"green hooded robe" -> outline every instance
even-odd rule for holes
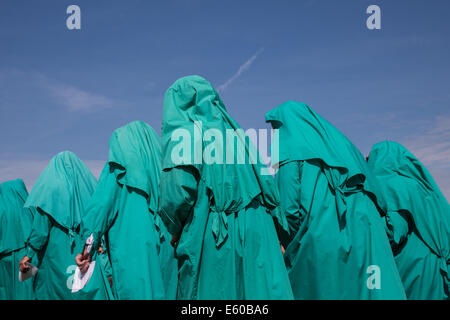
[[[28,196],[28,193],[22,180],[18,179],[0,184],[0,300],[26,300],[34,298],[31,281],[19,282],[18,276],[19,272],[19,263],[25,252],[25,241],[31,229],[32,222],[35,210],[23,208],[25,202]]]
[[[243,135],[239,126],[227,113],[223,103],[210,83],[198,76],[189,76],[177,80],[165,93],[162,125],[163,169],[160,185],[159,212],[170,233],[179,239],[176,249],[179,269],[177,299],[292,299],[292,293],[277,236],[277,230],[287,229],[287,222],[279,209],[278,193],[271,176],[261,174],[262,167],[255,148]],[[227,128],[229,133],[236,133],[235,138],[225,138]],[[202,150],[211,155],[202,159]],[[226,161],[227,156],[234,160]]]
[[[374,173],[383,187],[383,195],[387,205],[387,218],[391,243],[408,299],[450,299],[450,206],[426,168],[403,146],[395,142],[385,141],[373,146],[368,161],[369,167]]]
[[[96,265],[92,276],[87,285],[80,291],[76,293],[71,292],[74,273],[76,268],[75,259],[77,252],[76,248],[80,247],[81,238],[79,234],[86,206],[96,186],[96,180],[84,163],[73,153],[66,151],[56,155],[40,175],[25,203],[25,208],[36,208],[37,212],[34,217],[32,229],[27,241],[27,256],[31,258],[31,264],[37,266],[39,270],[35,276],[33,286],[37,299],[48,299],[52,300],[61,299],[67,300],[74,299],[108,299],[110,295],[110,289],[101,264]]]
[[[287,218],[291,232],[290,237],[282,240],[286,250],[284,256],[295,298],[300,299],[404,299],[405,295],[385,231],[380,213],[375,203],[378,187],[374,178],[370,176],[365,160],[358,150],[344,135],[305,104],[289,101],[268,112],[265,120],[278,130],[279,139],[272,142],[271,153],[273,164],[280,167],[276,177],[281,195],[281,206]]]
[[[109,141],[109,159],[102,172],[98,186],[91,200],[84,220],[83,239],[88,239],[92,233],[94,243],[92,251],[99,246],[99,240],[104,235],[106,240],[111,262],[114,294],[117,299],[175,299],[177,280],[177,266],[173,248],[170,244],[171,238],[159,216],[155,215],[158,207],[158,187],[161,169],[161,144],[159,136],[150,126],[142,122],[133,122],[116,130]]]

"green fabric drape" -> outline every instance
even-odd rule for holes
[[[0,300],[14,300],[12,299],[24,300],[33,299],[32,282],[19,282],[18,277],[20,259],[24,256],[26,238],[30,231],[35,210],[23,208],[25,202],[28,196],[28,193],[22,180],[19,179],[5,182],[0,185]]]
[[[254,146],[245,138],[238,125],[228,114],[223,103],[210,83],[198,76],[188,76],[178,80],[165,92],[162,131],[163,155],[163,170],[160,187],[159,213],[170,232],[180,238],[176,250],[179,268],[178,299],[291,299],[292,294],[276,233],[288,228],[286,220],[279,210],[279,196],[271,176],[261,174],[262,166]],[[204,141],[202,134],[215,136],[206,138],[215,143],[215,152],[210,153],[215,159],[202,157],[204,151],[214,147]],[[176,135],[185,132],[187,148],[178,153],[180,140]],[[227,131],[236,134],[232,139],[226,137]],[[234,161],[226,162],[227,156]]]
[[[380,181],[383,186],[383,195],[387,204],[387,217],[395,256],[408,298],[413,299],[449,299],[450,295],[450,206],[437,185],[428,171],[413,154],[400,144],[390,141],[384,141],[373,146],[368,161],[369,167]]]
[[[150,126],[142,122],[133,122],[114,131],[109,143],[110,150],[108,161],[103,170],[96,190],[88,207],[83,226],[83,239],[86,240],[92,233],[94,240],[93,248],[97,248],[101,237],[105,236],[110,257],[112,272],[114,296],[118,299],[174,299],[177,285],[177,267],[173,248],[170,244],[170,236],[160,220],[155,214],[158,204],[158,189],[161,167],[161,144],[159,136]]]
[[[282,209],[287,218],[291,234],[283,243],[286,247],[285,260],[294,293],[295,299],[404,299],[405,295],[385,231],[382,218],[375,201],[379,199],[380,207],[385,207],[382,201],[378,184],[371,174],[362,155],[344,135],[305,104],[289,101],[268,112],[266,119],[274,128],[279,129],[279,139],[272,142],[272,156],[279,168],[276,179],[280,190]],[[279,151],[278,160],[275,153]]]
[[[34,217],[32,229],[27,241],[27,251],[26,255],[32,259],[32,264],[37,266],[39,270],[35,276],[33,285],[35,293],[37,299],[109,299],[109,287],[101,264],[95,267],[94,272],[86,287],[76,293],[72,294],[71,289],[76,265],[74,260],[81,240],[79,232],[83,217],[85,208],[96,186],[96,181],[93,175],[80,159],[73,153],[66,151],[58,154],[53,158],[37,180],[25,204],[25,208],[36,208],[37,212]]]

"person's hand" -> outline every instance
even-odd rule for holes
[[[26,256],[24,256],[19,263],[19,270],[24,273],[30,270],[31,267],[29,263],[32,260],[28,257]]]
[[[82,254],[78,254],[75,259],[75,261],[81,272],[84,273],[88,270],[91,261],[91,257],[86,248],[85,248]]]
[[[282,254],[284,255],[285,253],[285,247],[284,249],[283,245],[280,244]]]
[[[178,242],[179,238],[173,235],[171,240],[170,243],[172,246],[173,247],[175,247],[177,242]]]

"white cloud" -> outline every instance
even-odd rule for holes
[[[430,172],[444,194],[449,201],[450,199],[450,115],[445,116],[437,116],[429,125],[419,132],[413,135],[406,137],[400,142],[413,153]]]
[[[6,98],[14,98],[13,94],[5,90],[11,90],[19,92],[23,92],[31,89],[43,94],[45,99],[49,99],[59,105],[72,112],[88,112],[112,107],[116,104],[113,100],[105,96],[69,83],[65,83],[49,77],[45,74],[37,72],[27,72],[15,69],[0,69],[0,89],[5,86],[9,89],[3,89]]]
[[[363,130],[367,124],[376,125],[377,130],[367,137],[369,144],[361,147],[362,154],[368,154],[372,145],[383,140],[393,140],[400,143],[416,156],[419,160],[429,171],[442,192],[450,203],[450,114],[446,114],[432,118],[414,119],[410,119],[393,112],[383,114],[354,114],[349,117],[346,117],[345,121],[350,121],[352,125]],[[344,128],[348,126],[347,122]]]
[[[263,48],[259,49],[254,55],[243,64],[241,65],[236,73],[222,85],[218,86],[218,91],[221,92],[225,91],[231,83],[241,76],[246,70],[248,70],[255,60],[263,50]]]
[[[10,180],[19,179],[23,179],[27,188],[30,192],[34,184],[39,177],[42,172],[48,164],[50,160],[0,160],[0,183]],[[86,160],[83,161],[97,179],[98,179],[103,168],[106,162],[102,160]]]
[[[413,154],[425,165],[432,165],[441,168],[448,168],[450,171],[450,116],[438,116],[425,131],[406,138],[404,143]]]
[[[113,101],[108,98],[104,96],[86,91],[71,85],[50,83],[46,85],[46,86],[52,96],[57,99],[57,101],[64,105],[70,111],[91,111],[97,109],[101,109],[110,107],[113,105]]]

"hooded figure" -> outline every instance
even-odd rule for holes
[[[18,180],[8,181],[0,184],[0,300],[26,300],[34,298],[31,281],[25,282],[19,282],[18,276],[19,270],[19,260],[24,256],[26,238],[30,232],[33,218],[35,211],[32,209],[27,209],[23,208],[25,202],[28,196],[28,193],[22,180]]]
[[[173,237],[173,242],[177,242],[176,251],[178,262],[178,299],[292,299],[292,294],[277,235],[276,226],[287,229],[287,224],[279,209],[278,194],[271,175],[261,175],[262,166],[255,148],[244,136],[241,128],[227,113],[223,103],[210,83],[198,76],[188,76],[178,80],[165,92],[162,129],[163,157],[163,169],[160,186],[159,213]]]
[[[282,240],[286,250],[284,256],[295,298],[300,299],[404,299],[405,295],[379,212],[374,201],[378,192],[376,180],[370,176],[365,160],[358,150],[344,135],[305,104],[289,101],[270,111],[266,116],[266,121],[271,123],[274,129],[278,129],[279,139],[272,142],[271,153],[273,164],[280,167],[276,177],[281,195],[281,206],[289,223],[290,237]]]
[[[35,276],[33,285],[37,299],[107,299],[109,287],[100,264],[95,267],[93,275],[86,286],[80,291],[76,293],[71,292],[73,278],[76,267],[74,260],[76,253],[76,248],[80,246],[80,240],[79,232],[81,227],[86,206],[96,186],[96,181],[93,175],[80,159],[73,153],[66,151],[56,155],[44,170],[35,184],[25,204],[25,208],[33,208],[37,210],[34,216],[32,229],[27,241],[27,252],[21,262],[22,266],[28,262],[40,269]]]
[[[159,216],[155,214],[158,207],[158,187],[161,169],[161,144],[159,136],[150,126],[142,122],[133,122],[116,130],[109,141],[109,159],[103,170],[99,180],[99,184],[88,207],[82,234],[85,241],[92,236],[93,243],[92,250],[88,255],[92,255],[99,246],[101,238],[105,236],[111,262],[114,294],[117,299],[175,299],[177,280],[177,266],[173,248],[170,244],[170,236]]]
[[[408,299],[450,299],[450,206],[428,171],[406,148],[396,142],[386,141],[373,146],[368,161],[369,166],[383,186],[383,195],[387,205],[387,213],[386,218],[388,222],[390,239],[398,267]]]

